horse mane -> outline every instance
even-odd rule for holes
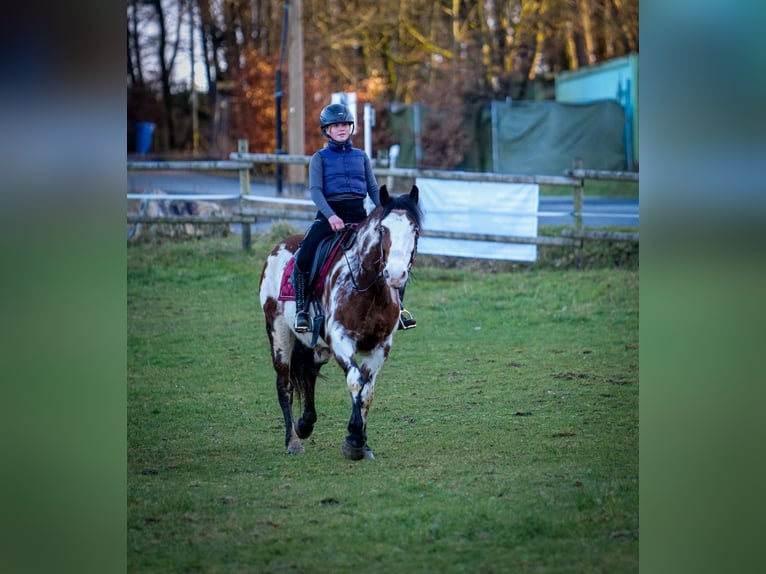
[[[387,203],[383,206],[383,210],[380,218],[383,219],[389,215],[392,211],[397,210],[405,211],[414,221],[418,228],[422,227],[423,214],[417,202],[413,200],[411,196],[407,194],[403,194],[397,196],[391,197]]]

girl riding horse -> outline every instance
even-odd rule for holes
[[[370,160],[364,151],[353,147],[350,137],[354,130],[354,119],[349,108],[342,104],[331,104],[322,110],[319,120],[321,132],[329,139],[327,146],[315,153],[309,162],[309,185],[311,197],[318,209],[315,221],[305,235],[297,255],[292,280],[296,297],[297,310],[294,327],[297,332],[308,332],[311,328],[311,320],[307,309],[309,286],[309,274],[317,247],[324,238],[334,233],[343,231],[347,224],[359,223],[368,216],[363,202],[368,195],[376,207],[380,205],[379,187],[373,173]],[[416,326],[416,322],[409,311],[401,307],[399,328],[408,329]],[[403,301],[404,291],[402,287],[399,298]]]

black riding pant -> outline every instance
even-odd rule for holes
[[[318,244],[326,237],[335,233],[331,228],[327,218],[319,211],[316,218],[301,242],[296,262],[299,271],[306,273],[311,271],[313,260]],[[346,224],[353,223],[359,223],[367,217],[363,199],[353,199],[328,203],[333,210]]]

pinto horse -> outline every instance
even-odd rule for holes
[[[298,333],[293,329],[296,310],[295,302],[280,296],[285,268],[298,249],[302,236],[290,236],[278,244],[267,257],[260,280],[260,302],[263,309],[276,377],[277,396],[284,416],[287,454],[305,453],[301,440],[310,436],[317,418],[314,399],[315,383],[321,367],[333,357],[344,372],[352,407],[347,436],[342,446],[343,455],[352,460],[375,457],[366,441],[367,416],[373,399],[376,376],[390,353],[393,338],[398,326],[400,310],[399,290],[406,285],[415,255],[422,216],[418,203],[418,188],[413,185],[409,194],[390,197],[385,186],[380,187],[380,203],[357,228],[353,242],[339,249],[331,261],[319,299],[325,318],[324,332],[318,338],[310,332]],[[292,408],[294,391],[302,401],[303,413],[297,422],[293,419]]]

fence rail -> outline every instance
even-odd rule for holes
[[[235,212],[227,216],[150,216],[142,214],[127,214],[127,223],[202,224],[242,223],[242,229],[242,245],[245,250],[251,250],[250,225],[261,219],[314,219],[316,209],[311,201],[285,198],[269,198],[255,197],[250,194],[250,171],[255,163],[308,165],[311,156],[283,154],[247,153],[247,141],[240,140],[238,152],[230,154],[229,160],[211,161],[127,161],[128,171],[177,170],[208,171],[225,170],[239,171],[240,194],[174,194],[168,195],[146,194],[128,194],[128,199],[143,200],[175,200],[179,199],[208,200],[238,200],[239,204]],[[581,248],[583,240],[639,241],[639,233],[584,231],[582,224],[583,212],[582,207],[584,179],[638,181],[638,173],[575,169],[566,170],[564,176],[544,176],[386,167],[373,167],[374,175],[390,178],[420,178],[511,183],[524,183],[568,187],[573,190],[573,210],[564,214],[574,216],[573,230],[560,237],[526,237],[424,230],[423,236],[438,238],[544,245],[570,245]]]
[[[127,169],[135,171],[160,170],[186,170],[203,171],[226,170],[238,171],[251,169],[253,162],[247,161],[237,161],[217,160],[213,161],[199,160],[177,161],[127,161]]]
[[[581,179],[602,180],[639,182],[639,174],[636,172],[614,171],[593,170],[579,169],[567,169],[564,173],[568,176],[574,178]]]

